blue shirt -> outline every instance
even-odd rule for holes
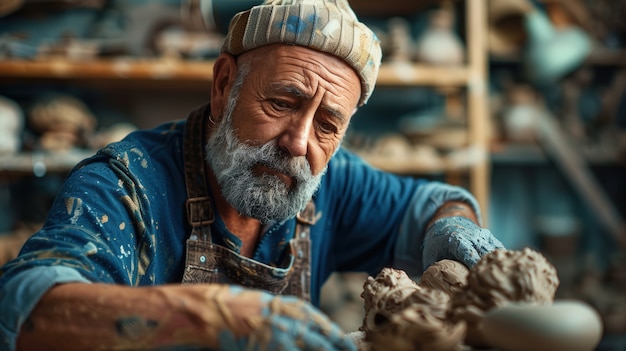
[[[185,210],[186,193],[182,153],[184,121],[176,121],[148,130],[134,132],[121,141],[108,146],[77,165],[59,191],[42,228],[25,243],[19,257],[4,265],[0,271],[0,349],[14,350],[17,333],[26,318],[44,293],[55,284],[67,282],[102,282],[138,286],[181,282],[184,266],[185,243],[190,233]],[[318,305],[320,288],[333,271],[360,271],[375,275],[383,266],[392,266],[406,270],[410,274],[421,274],[421,244],[424,227],[439,206],[448,200],[461,200],[469,203],[479,212],[475,199],[462,188],[411,177],[402,177],[374,169],[348,150],[341,148],[333,157],[314,197],[319,220],[311,229],[311,296],[313,304]],[[260,239],[253,259],[269,264],[280,262],[287,241],[295,229],[295,218],[269,226]],[[212,229],[221,244],[237,250],[240,244],[239,239],[228,231],[218,216]]]

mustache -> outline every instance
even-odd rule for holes
[[[295,179],[298,181],[302,181],[312,178],[312,173],[311,168],[309,163],[305,156],[292,157],[287,151],[281,148],[272,141],[261,146],[258,150],[258,154],[259,158],[257,164],[265,166]]]

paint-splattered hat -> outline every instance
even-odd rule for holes
[[[359,106],[365,104],[371,95],[375,85],[382,54],[379,41],[373,31],[360,22],[346,0],[265,0],[262,4],[236,14],[230,22],[229,30],[222,48],[222,52],[238,55],[255,48],[276,43],[282,43],[307,47],[335,55],[350,64],[360,77],[362,88]]]

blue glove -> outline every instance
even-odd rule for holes
[[[479,261],[482,256],[498,248],[504,248],[503,244],[488,230],[480,227],[470,220],[464,217],[454,216],[456,217],[446,217],[436,220],[426,231],[423,243],[422,256],[423,269],[427,268],[434,263],[443,259],[451,259],[461,262],[470,268]]]
[[[276,296],[260,291],[253,295],[248,289],[245,298],[259,298],[258,302],[264,306],[259,315],[251,315],[247,317],[246,322],[253,330],[247,335],[238,335],[237,331],[229,330],[222,330],[219,335],[220,349],[225,350],[343,350],[357,351],[356,346],[348,336],[324,314],[312,305],[302,300],[292,296]]]

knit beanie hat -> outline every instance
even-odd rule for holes
[[[235,55],[269,44],[282,43],[303,46],[331,54],[342,59],[355,69],[361,80],[361,96],[358,106],[365,104],[371,95],[375,85],[382,56],[380,42],[372,30],[359,21],[346,0],[265,0],[262,4],[236,14],[232,19],[221,51]]]

